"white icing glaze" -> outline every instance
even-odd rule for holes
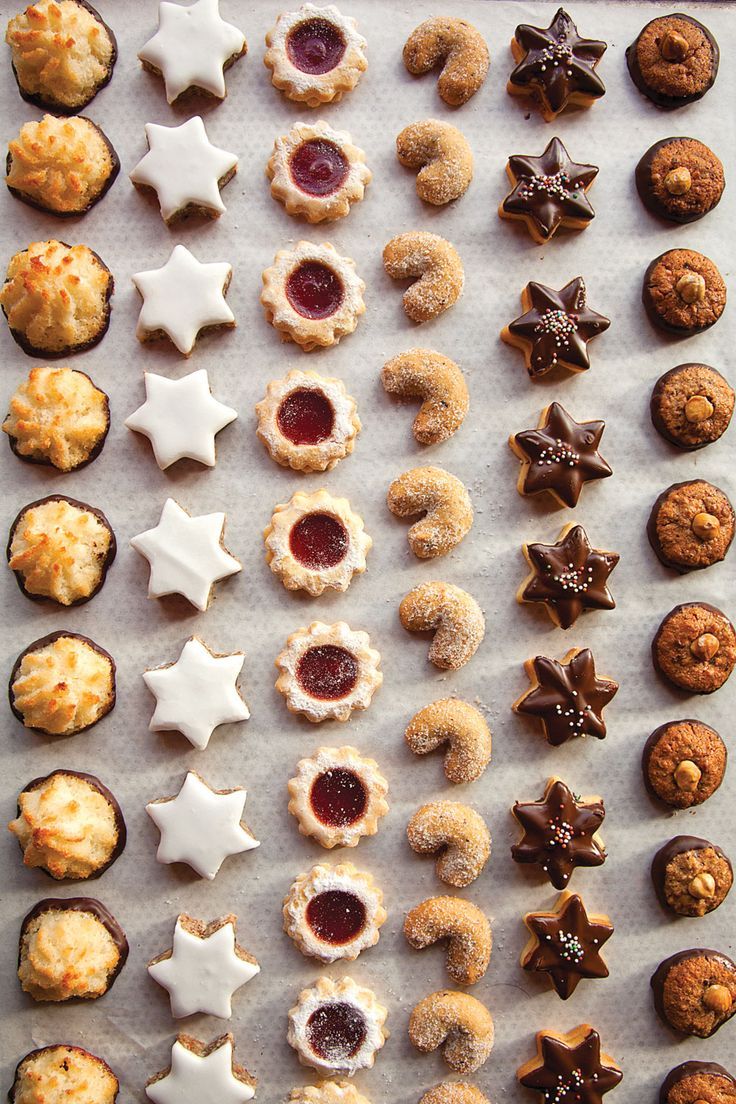
[[[150,440],[157,464],[163,470],[183,458],[193,459],[211,468],[216,464],[215,436],[226,426],[237,418],[237,412],[214,398],[211,393],[206,369],[199,369],[179,379],[172,379],[153,373],[143,373],[147,400],[124,421],[127,427],[146,436]]]
[[[156,699],[156,707],[149,724],[150,731],[179,731],[199,750],[206,748],[213,731],[218,725],[246,720],[250,717],[249,708],[238,691],[237,679],[242,669],[245,656],[240,652],[224,655],[215,655],[199,638],[191,637],[185,644],[177,661],[169,665],[144,671],[143,680]]]
[[[214,583],[241,571],[243,566],[222,545],[226,514],[220,512],[192,517],[171,497],[165,501],[158,526],[131,538],[130,545],[148,560],[150,567],[148,597],[160,597],[176,593],[181,594],[198,609],[203,611],[207,608]]]
[[[254,1087],[238,1079],[233,1072],[233,1051],[232,1036],[227,1036],[221,1044],[203,1056],[197,1054],[177,1039],[171,1049],[171,1068],[164,1077],[146,1085],[146,1095],[156,1104],[240,1104],[253,1098],[255,1094]]]
[[[175,797],[152,802],[146,805],[146,811],[159,829],[161,836],[156,858],[160,862],[166,864],[185,862],[203,878],[213,879],[226,857],[257,848],[259,844],[241,822],[246,799],[246,790],[239,788],[224,792],[216,792],[195,773],[189,771],[179,792]]]
[[[234,992],[260,972],[258,964],[245,960],[236,953],[236,937],[233,922],[228,922],[204,937],[196,934],[183,925],[179,916],[174,930],[172,951],[170,956],[150,964],[147,969],[151,977],[169,993],[172,1015],[176,1018],[185,1017],[199,1012],[227,1019],[232,1015],[231,999]]]
[[[144,341],[161,332],[165,333],[180,352],[187,356],[191,353],[200,330],[210,326],[235,325],[234,315],[225,299],[225,291],[232,275],[232,267],[228,262],[200,263],[185,246],[177,244],[165,265],[157,269],[143,271],[133,275],[132,279],[143,300],[136,331],[139,340]]]
[[[164,80],[168,102],[172,103],[181,93],[194,86],[203,90],[220,99],[226,96],[226,88],[223,69],[227,61],[243,52],[246,44],[244,35],[236,27],[222,19],[219,12],[219,0],[200,0],[188,6],[163,1],[159,6],[159,29],[138,54],[139,59],[160,71]]]
[[[219,181],[237,169],[238,156],[214,145],[209,140],[201,116],[194,116],[179,126],[169,127],[147,122],[145,128],[149,150],[130,173],[130,179],[136,184],[152,188],[157,194],[163,219],[168,223],[178,214],[190,207],[204,208],[219,215],[226,210],[220,194]]]

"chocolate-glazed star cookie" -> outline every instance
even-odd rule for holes
[[[531,281],[522,292],[521,299],[524,314],[504,327],[500,336],[506,343],[523,350],[528,374],[533,380],[559,366],[573,372],[579,372],[589,369],[590,365],[587,343],[610,327],[610,319],[588,308],[585,283],[582,277],[576,277],[559,291]]]
[[[617,553],[592,548],[585,529],[580,525],[567,525],[561,532],[555,544],[532,543],[523,545],[523,552],[532,571],[519,588],[517,598],[520,603],[543,603],[552,621],[564,630],[571,627],[583,611],[594,609],[614,609],[615,603],[606,582],[621,557]]]
[[[524,221],[532,238],[540,244],[547,242],[559,228],[583,230],[596,215],[586,195],[599,170],[597,166],[573,162],[561,140],[555,136],[550,142],[541,156],[511,155],[507,165],[507,172],[513,188],[499,208],[499,217]]]
[[[531,936],[521,955],[520,963],[526,971],[547,973],[561,999],[568,1000],[582,978],[594,979],[608,977],[609,971],[601,955],[601,948],[613,934],[614,928],[608,916],[588,914],[580,896],[564,892],[558,899],[553,910],[549,912],[529,912],[523,918]]]
[[[544,119],[549,122],[569,105],[588,107],[605,94],[605,86],[594,70],[607,48],[606,42],[581,38],[569,14],[560,8],[547,29],[526,25],[517,26],[511,45],[513,56],[518,63],[510,76],[507,89],[510,94],[531,97],[539,102]]]
[[[605,817],[604,802],[598,797],[578,798],[561,779],[553,778],[548,782],[544,797],[537,802],[515,803],[512,813],[523,829],[522,839],[511,848],[512,858],[518,863],[539,865],[556,889],[565,889],[576,866],[600,866],[606,859],[605,847],[597,833]]]
[[[537,1034],[537,1056],[519,1068],[517,1075],[520,1084],[539,1093],[544,1104],[600,1104],[602,1096],[618,1085],[622,1078],[622,1072],[609,1055],[601,1052],[600,1035],[588,1024],[583,1024],[567,1033],[542,1031]]]
[[[597,677],[593,653],[588,649],[571,649],[561,662],[540,655],[525,662],[525,667],[532,686],[512,706],[514,712],[536,717],[540,720],[545,737],[550,745],[559,746],[576,736],[591,736],[601,739],[607,735],[602,713],[619,689],[615,681]]]
[[[613,471],[600,454],[598,448],[605,426],[603,420],[578,423],[559,403],[555,402],[543,410],[537,429],[513,434],[509,439],[510,447],[522,462],[517,488],[520,494],[528,496],[548,491],[560,505],[574,507],[577,503],[585,483],[610,476]]]

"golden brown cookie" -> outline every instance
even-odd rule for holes
[[[118,1079],[104,1060],[80,1047],[68,1044],[56,1044],[36,1049],[25,1055],[16,1068],[14,1081],[9,1093],[10,1104],[57,1104],[65,1099],[76,1104],[115,1104],[119,1088]]]
[[[468,413],[469,405],[468,391],[462,371],[453,361],[439,353],[423,349],[412,349],[391,359],[383,366],[381,377],[385,390],[403,400],[419,398],[422,402],[413,424],[412,431],[417,442],[424,445],[436,444],[448,439],[460,426]]]
[[[462,18],[434,17],[424,21],[410,35],[403,49],[403,57],[406,68],[412,74],[423,75],[439,65],[441,69],[437,83],[438,94],[450,106],[459,106],[465,103],[477,92],[484,82],[490,65],[490,56],[483,36],[472,24]]]
[[[425,755],[446,744],[444,771],[448,780],[456,784],[470,783],[480,777],[490,761],[492,745],[491,732],[485,719],[475,707],[460,699],[446,698],[432,703],[416,713],[405,730],[406,743],[414,754]]]
[[[657,257],[649,264],[643,280],[642,299],[646,313],[653,325],[677,336],[685,337],[702,332],[716,323],[725,309],[727,295],[726,284],[717,266],[705,255],[690,249],[679,248],[669,250]]]
[[[408,317],[416,323],[423,323],[438,316],[451,307],[461,296],[464,285],[464,268],[457,250],[449,241],[437,235],[424,231],[412,231],[399,235],[388,242],[383,251],[384,269],[391,278],[416,281],[404,292],[403,300],[404,309]]]
[[[30,643],[18,657],[11,672],[9,683],[10,706],[15,716],[28,728],[50,735],[69,736],[91,727],[113,709],[116,695],[115,663],[111,655],[89,638],[73,632],[58,631]]]
[[[711,366],[697,363],[686,363],[677,366],[660,377],[654,387],[650,402],[651,419],[656,430],[668,441],[679,448],[686,450],[700,449],[720,438],[729,426],[734,408],[734,390],[723,376]]]
[[[425,1092],[421,1098],[418,1104],[490,1104],[486,1096],[475,1086],[467,1082],[455,1081],[440,1083]]]
[[[702,1038],[709,1038],[736,1013],[736,964],[726,955],[718,951],[700,948],[680,951],[661,962],[651,979],[655,1007],[663,1022],[680,1034]]]
[[[727,749],[719,734],[709,726],[698,720],[686,719],[662,724],[649,736],[643,749],[642,764],[645,784],[650,792],[672,808],[689,808],[705,802],[721,785],[727,765]]]
[[[419,198],[435,206],[440,206],[459,199],[467,190],[473,178],[473,157],[470,145],[460,130],[448,123],[435,119],[429,119],[404,127],[396,139],[397,157],[401,164],[409,168],[418,169],[416,188]]]
[[[444,1061],[454,1072],[465,1074],[474,1072],[486,1062],[492,1050],[494,1041],[494,1024],[490,1012],[480,1001],[466,993],[448,990],[441,990],[426,997],[417,1004],[412,1011],[409,1023],[409,1037],[414,1046],[423,1053],[428,1053],[442,1047]]]
[[[689,602],[673,608],[662,621],[652,642],[652,655],[655,669],[676,686],[691,693],[708,694],[718,690],[728,679],[736,663],[736,631],[727,617],[717,608],[707,603]]]
[[[491,850],[491,836],[483,817],[468,806],[461,803],[446,800],[431,802],[422,806],[414,813],[407,826],[407,838],[412,850],[419,854],[437,854],[435,869],[438,877],[447,884],[457,888],[468,886],[479,876],[490,856]]]
[[[11,449],[19,458],[31,463],[50,465],[64,472],[75,470],[93,461],[102,451],[110,425],[109,399],[106,393],[97,387],[86,373],[68,368],[37,367],[31,369],[27,377],[17,388],[10,400],[9,412],[1,427],[8,436]]]
[[[411,549],[418,558],[427,559],[445,555],[460,543],[470,530],[473,520],[473,507],[465,485],[457,477],[442,469],[428,466],[415,468],[402,474],[391,483],[387,495],[387,505],[393,514],[401,518],[424,515],[410,527],[407,537]]]
[[[404,933],[407,940],[414,949],[421,950],[441,940],[447,940],[446,968],[454,982],[464,985],[474,984],[483,977],[489,965],[492,948],[492,933],[490,923],[485,914],[471,902],[459,897],[442,896],[427,899],[408,913],[404,923]]]
[[[434,636],[427,656],[434,665],[444,670],[456,670],[463,666],[473,657],[485,636],[485,619],[481,608],[471,595],[457,586],[439,581],[433,581],[418,585],[402,599],[399,610],[399,616],[404,629],[413,632],[433,632]]]
[[[647,527],[647,535],[654,551],[664,565],[682,573],[710,566],[724,559],[732,542],[736,525],[736,518],[730,501],[724,492],[705,480],[699,479],[674,484],[661,493],[653,505]]]

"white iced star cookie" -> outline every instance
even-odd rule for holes
[[[204,611],[208,607],[214,583],[241,571],[243,565],[228,552],[223,543],[225,514],[221,512],[193,517],[170,497],[165,503],[157,526],[131,538],[130,545],[148,560],[150,567],[148,597],[157,598],[173,594],[180,594],[199,610]]]
[[[226,96],[224,70],[247,53],[247,44],[244,36],[236,27],[222,19],[219,12],[219,0],[200,0],[188,6],[163,1],[159,6],[159,29],[137,54],[145,69],[163,76],[167,99],[170,104],[190,88],[221,100]]]
[[[201,368],[175,381],[154,373],[143,373],[147,400],[124,421],[129,429],[142,434],[150,440],[157,464],[163,470],[183,458],[188,458],[212,468],[216,462],[215,437],[225,427],[237,418],[237,412],[214,398],[210,390],[207,371]]]
[[[243,668],[244,653],[214,654],[198,637],[191,637],[185,644],[177,662],[143,672],[144,682],[156,699],[156,707],[149,723],[150,731],[180,731],[198,751],[206,748],[213,730],[222,724],[247,720],[250,716],[249,710],[237,687],[237,678]]]
[[[206,1045],[191,1036],[180,1033],[172,1046],[170,1067],[151,1077],[145,1086],[146,1096],[156,1104],[240,1104],[254,1098],[257,1081],[245,1068],[235,1063],[233,1037],[229,1032]]]
[[[198,214],[213,218],[219,217],[226,209],[219,193],[237,171],[238,156],[212,144],[209,140],[201,117],[195,116],[179,126],[170,127],[149,123],[145,127],[149,150],[130,173],[130,178],[134,185],[142,190],[153,190],[157,195],[162,217],[167,224],[191,214]]]
[[[176,920],[172,949],[153,959],[148,966],[149,975],[169,993],[172,1015],[176,1018],[186,1017],[199,1012],[227,1019],[232,1015],[232,994],[261,971],[255,958],[237,944],[235,927],[236,917],[230,913],[208,924],[181,913]]]
[[[146,805],[146,811],[159,829],[161,836],[156,858],[163,864],[184,862],[202,877],[212,881],[226,857],[257,848],[259,844],[241,819],[246,801],[246,791],[239,787],[227,790],[214,790],[195,772],[189,771],[178,794],[172,797],[157,799]]]
[[[235,326],[235,318],[225,299],[232,275],[232,267],[228,262],[200,263],[185,246],[178,244],[163,267],[133,274],[132,280],[143,300],[136,330],[138,341],[145,342],[166,337],[186,356],[190,355],[201,329]]]

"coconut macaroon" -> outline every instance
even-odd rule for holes
[[[119,1085],[117,1078],[104,1060],[77,1046],[66,1044],[55,1044],[31,1051],[20,1062],[16,1068],[14,1082],[8,1095],[11,1104],[60,1104],[67,1101],[76,1104],[114,1104],[118,1093]]]
[[[17,816],[7,827],[17,837],[26,867],[38,867],[56,879],[82,880],[99,875],[117,859],[125,847],[126,828],[121,809],[113,794],[94,776],[74,771],[60,769],[28,783],[18,797]]]
[[[96,10],[84,0],[39,0],[9,20],[5,38],[11,49],[13,70],[21,97],[36,105],[63,114],[73,114],[85,107],[110,80],[117,55],[115,36]]]
[[[20,655],[14,664],[9,683],[9,696],[12,712],[26,727],[49,735],[64,736],[73,735],[93,726],[114,707],[116,694],[115,663],[111,655],[92,640],[77,633],[58,631],[32,642]]]
[[[7,416],[1,427],[8,436],[10,447],[19,458],[28,462],[52,466],[63,472],[73,471],[93,461],[102,451],[110,426],[109,400],[107,394],[96,386],[86,373],[65,367],[34,367],[12,395]]]
[[[48,599],[64,606],[79,604],[90,600],[102,586],[116,553],[116,541],[109,522],[101,511],[80,501],[60,495],[52,495],[29,504],[22,509],[11,526],[7,550],[8,565],[15,574],[21,591],[28,597],[35,599]]]
[[[127,958],[128,944],[124,932],[116,920],[99,901],[89,898],[46,899],[39,902],[24,918],[20,930],[18,975],[22,989],[35,1000],[45,1002],[60,1002],[75,998],[95,999],[105,994],[113,984]]]
[[[29,356],[60,357],[92,347],[102,339],[109,325],[110,301],[114,286],[112,274],[98,255],[85,245],[70,246],[56,239],[30,243],[27,249],[16,253],[9,262],[5,282],[0,292],[0,304],[14,339]]]
[[[61,118],[46,114],[41,120],[26,122],[8,146],[6,184],[12,195],[38,209],[61,217],[83,214],[96,204],[106,193],[118,175],[120,164],[115,150],[102,129],[85,117]]]

